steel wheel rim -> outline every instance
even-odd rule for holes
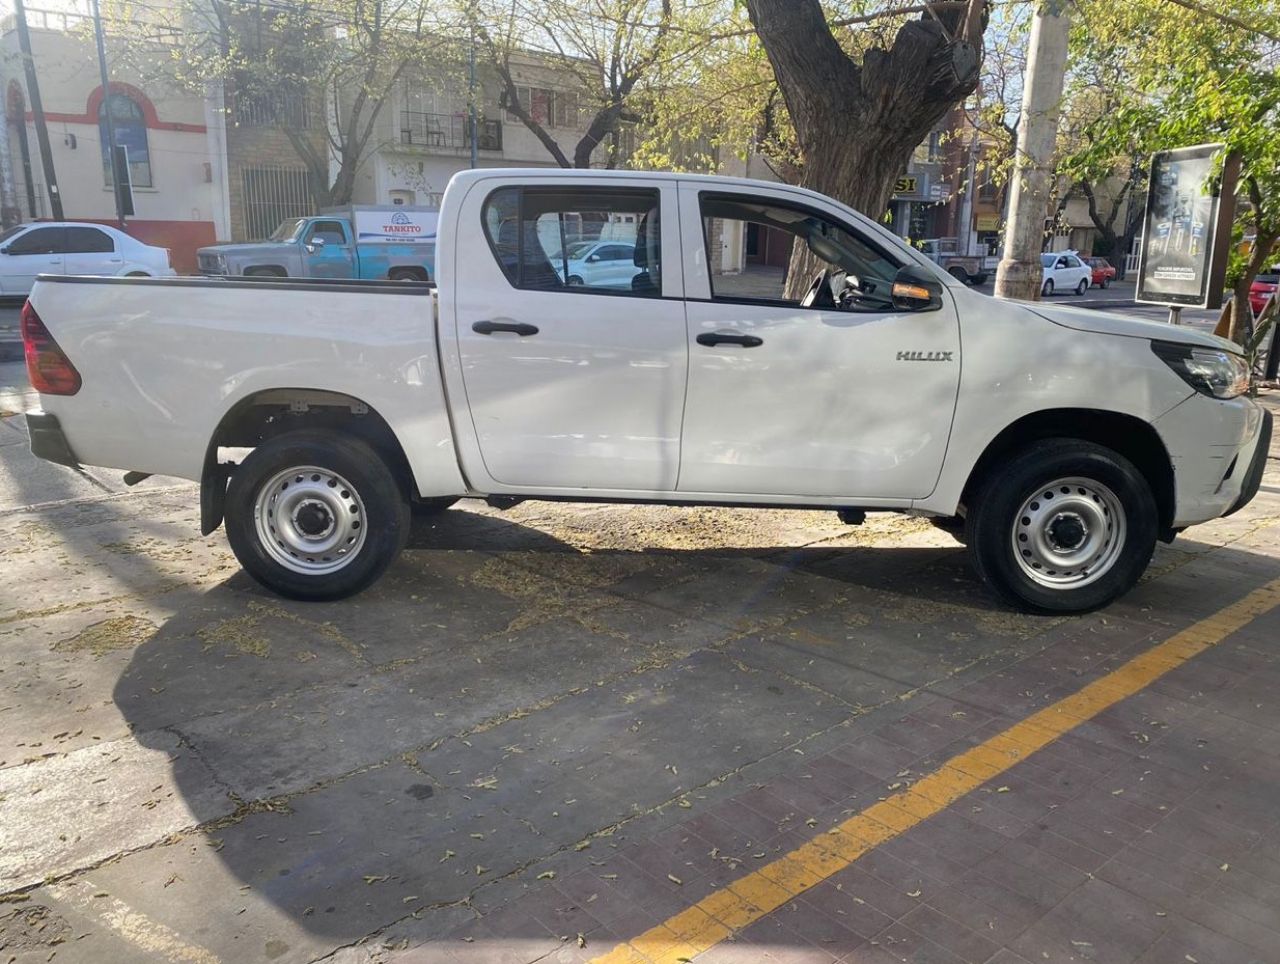
[[[1011,541],[1013,554],[1023,574],[1039,585],[1055,589],[1074,589],[1088,585],[1100,579],[1114,567],[1123,549],[1127,526],[1127,519],[1122,503],[1109,487],[1095,480],[1076,477],[1057,479],[1035,489],[1024,501],[1012,524]]]
[[[364,545],[367,531],[364,506],[357,490],[344,478],[330,470],[314,466],[296,466],[279,472],[259,488],[255,499],[254,518],[259,541],[273,561],[294,572],[309,575],[325,575],[342,569],[356,558]]]

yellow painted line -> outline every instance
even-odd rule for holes
[[[1137,692],[1280,604],[1279,578],[1132,659],[1110,673],[953,758],[908,788],[876,803],[796,849],[706,897],[652,929],[594,959],[593,964],[680,964],[711,948],[841,870],[882,843],[909,830],[1111,706]]]

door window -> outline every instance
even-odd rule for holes
[[[902,265],[879,248],[824,215],[807,208],[744,195],[702,193],[699,200],[707,250],[712,299],[720,301],[791,305],[816,309],[883,312],[895,310],[891,296],[893,279]]]
[[[326,245],[346,245],[346,235],[342,223],[337,221],[315,221],[308,235],[308,243],[318,239],[323,240]]]
[[[36,255],[62,253],[66,250],[64,237],[66,229],[60,228],[48,227],[34,229],[18,238],[9,245],[8,253],[12,255]]]
[[[485,202],[482,216],[486,235],[494,255],[512,286],[532,290],[571,290],[575,292],[619,294],[646,297],[661,296],[661,269],[659,195],[657,190],[590,188],[508,188],[497,189]],[[570,260],[581,256],[582,243],[600,240],[602,235],[619,243],[596,250],[595,254],[625,269],[605,276],[580,278],[570,269]]]
[[[96,228],[84,227],[68,227],[66,231],[66,246],[65,250],[69,253],[109,253],[115,251],[114,240],[105,232]]]

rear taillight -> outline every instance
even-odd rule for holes
[[[58,345],[28,300],[21,311],[21,328],[28,376],[33,389],[41,394],[73,396],[80,390],[82,383],[80,374]]]

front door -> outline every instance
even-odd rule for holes
[[[4,295],[28,295],[38,274],[64,274],[66,228],[60,227],[36,227],[19,235],[0,250],[0,289]]]
[[[339,220],[320,219],[313,222],[304,235],[303,257],[307,267],[306,276],[317,278],[352,278],[355,250],[346,224]]]
[[[714,493],[878,500],[922,498],[932,491],[939,475],[953,417],[960,374],[959,328],[954,302],[944,293],[940,310],[896,311],[889,296],[895,274],[909,260],[852,218],[785,190],[709,191],[685,181],[680,190],[682,229],[688,252],[685,259],[690,367],[678,488],[681,493]],[[752,236],[778,246],[789,238],[786,270],[749,259],[747,245]]]
[[[489,245],[458,257],[453,296],[462,381],[473,434],[459,432],[469,473],[487,490],[579,489],[671,492],[676,482],[687,365],[686,330],[680,275],[675,182],[629,178],[576,184],[561,178],[523,177],[518,184],[497,176],[474,182],[462,205],[460,237],[482,229]],[[625,270],[570,286],[569,257],[608,226],[616,246],[632,252]]]

